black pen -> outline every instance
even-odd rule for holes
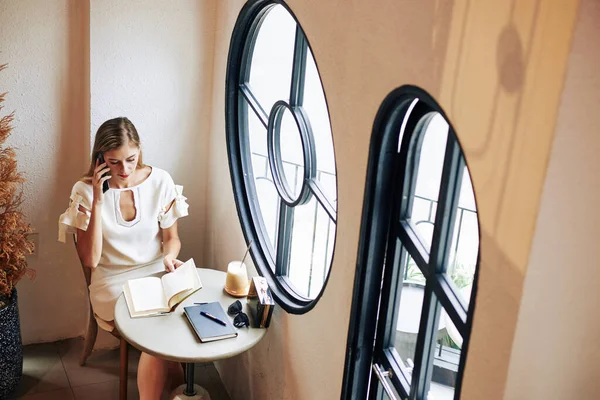
[[[216,317],[206,312],[202,311],[201,310],[200,314],[220,324],[224,326],[227,326],[227,324],[223,321]]]

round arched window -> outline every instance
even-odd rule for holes
[[[363,214],[370,217],[363,219],[356,272],[360,278],[355,281],[342,397],[371,398],[383,389],[390,397],[418,399],[458,399],[470,335],[477,285],[480,245],[479,223],[474,192],[468,167],[456,133],[440,105],[426,92],[418,87],[406,85],[392,91],[383,101],[376,118],[372,137]]]
[[[303,313],[312,308],[322,292],[328,277],[333,255],[337,212],[337,190],[335,161],[331,129],[325,96],[316,64],[304,33],[289,10],[279,2],[267,1],[256,1],[246,3],[239,16],[233,34],[229,53],[226,88],[226,112],[228,155],[237,209],[246,239],[253,242],[251,254],[259,273],[267,278],[276,299],[283,308],[292,313]]]

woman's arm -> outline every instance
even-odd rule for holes
[[[102,251],[102,206],[104,198],[104,194],[102,188],[103,182],[110,179],[109,170],[105,162],[101,163],[96,159],[96,167],[91,182],[93,189],[93,197],[89,224],[86,231],[79,229],[77,231],[77,251],[82,264],[87,267],[94,268],[99,264]],[[80,212],[88,212],[80,206]]]
[[[101,256],[102,248],[102,233],[101,204],[96,204],[94,201],[91,212],[89,224],[87,230],[77,229],[77,252],[82,264],[87,267],[93,268],[97,267]],[[87,212],[84,208],[80,206],[80,211]]]
[[[173,225],[168,228],[162,228],[163,247],[163,251],[165,270],[171,272],[184,263],[176,258],[178,257],[181,247],[181,243],[178,234],[177,220]]]

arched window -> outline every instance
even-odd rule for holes
[[[470,332],[476,290],[479,249],[479,227],[473,189],[464,156],[455,133],[441,108],[427,93],[413,86],[405,86],[392,92],[383,103],[376,118],[370,149],[367,183],[348,343],[343,392],[343,398],[376,399],[384,392],[397,398],[448,400],[458,398]]]
[[[288,8],[280,1],[260,0],[246,3],[239,16],[233,34],[229,54],[226,87],[226,122],[229,163],[238,213],[247,242],[253,241],[252,256],[259,273],[267,278],[276,299],[283,308],[292,313],[302,313],[311,309],[321,294],[328,277],[333,255],[337,213],[337,190],[335,162],[331,129],[324,92],[313,55],[303,31]]]

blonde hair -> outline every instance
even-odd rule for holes
[[[108,151],[121,147],[128,141],[140,149],[137,165],[135,169],[145,167],[142,161],[141,145],[138,133],[132,122],[127,117],[118,117],[106,121],[99,127],[95,137],[90,166],[84,178],[89,178],[93,176],[96,165],[96,159],[101,155]]]

